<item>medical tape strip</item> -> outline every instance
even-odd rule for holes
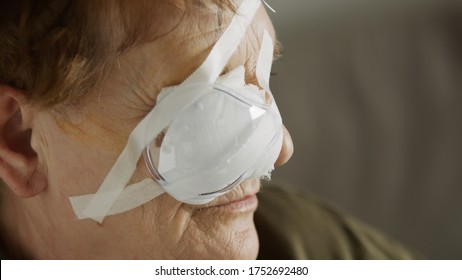
[[[257,79],[260,85],[263,89],[269,93],[271,93],[269,85],[269,81],[271,73],[272,64],[274,49],[274,45],[272,39],[267,31],[268,30],[264,30],[263,35],[262,42],[260,50],[257,61],[256,69],[256,73]]]
[[[130,186],[125,187],[123,191],[117,200],[113,205],[107,215],[113,215],[125,212],[137,207],[148,202],[164,192],[164,190],[159,187],[152,178],[148,178],[138,183],[129,185]],[[88,218],[80,215],[86,208],[93,198],[95,194],[90,194],[73,198],[73,206],[78,218],[83,219]]]
[[[127,145],[121,154],[98,190],[92,197],[90,202],[85,207],[81,207],[82,200],[77,199],[78,197],[71,197],[70,201],[75,213],[79,219],[86,218],[90,218],[101,223],[107,215],[127,184],[136,169],[136,166],[144,148],[170,123],[173,118],[170,112],[177,112],[183,110],[207,92],[202,89],[192,93],[190,87],[186,93],[181,94],[181,85],[175,91],[162,101],[162,106],[156,106],[136,127],[129,137]],[[245,0],[241,5],[232,20],[230,24],[213,48],[210,54],[201,66],[189,77],[181,84],[202,83],[207,83],[212,84],[217,78],[238,46],[245,34],[245,32],[261,3],[260,0]],[[150,134],[149,141],[144,133],[148,131]],[[77,211],[83,208],[86,210]]]
[[[261,0],[245,0],[241,5],[235,15],[232,19],[228,27],[215,45],[202,65],[180,85],[200,82],[213,83],[215,82],[233,54],[237,49],[245,34],[247,29],[261,4]]]
[[[268,1],[263,0],[262,1],[268,9],[274,13],[276,13],[276,10],[270,6],[267,2]]]

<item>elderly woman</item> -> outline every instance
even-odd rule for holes
[[[41,1],[2,1],[0,36],[0,154],[2,251],[6,258],[90,259],[240,259],[269,258],[410,258],[409,254],[374,231],[318,200],[287,188],[268,186],[260,193],[260,178],[267,178],[273,167],[283,164],[290,158],[293,149],[289,134],[283,126],[268,85],[273,50],[277,51],[274,29],[260,0],[79,1],[55,0]]]

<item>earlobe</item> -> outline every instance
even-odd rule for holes
[[[20,92],[9,86],[0,85],[0,178],[12,192],[21,197],[31,197],[36,195],[43,191],[46,187],[43,179],[36,173],[38,165],[37,155],[31,146],[31,135],[32,129],[29,124],[24,122],[24,116],[25,110],[30,110],[23,101],[25,96]]]

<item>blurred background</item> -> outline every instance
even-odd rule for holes
[[[273,69],[272,87],[285,123],[292,135],[295,146],[295,154],[289,163],[275,172],[273,178],[291,183],[326,198],[346,210],[431,259],[462,259],[462,0],[267,0],[278,12],[271,15],[283,47],[283,57],[276,62]]]

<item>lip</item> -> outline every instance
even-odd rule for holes
[[[253,195],[249,195],[237,200],[231,201],[227,203],[215,205],[209,207],[201,208],[201,210],[207,209],[211,209],[222,210],[232,212],[238,212],[243,213],[252,212],[256,210],[258,205],[258,200],[255,194]]]
[[[199,206],[195,209],[202,211],[217,211],[235,213],[246,213],[253,212],[257,209],[258,203],[258,199],[256,195],[260,189],[260,185],[259,180],[248,180],[250,181],[245,181],[226,194],[222,196],[207,204]]]

